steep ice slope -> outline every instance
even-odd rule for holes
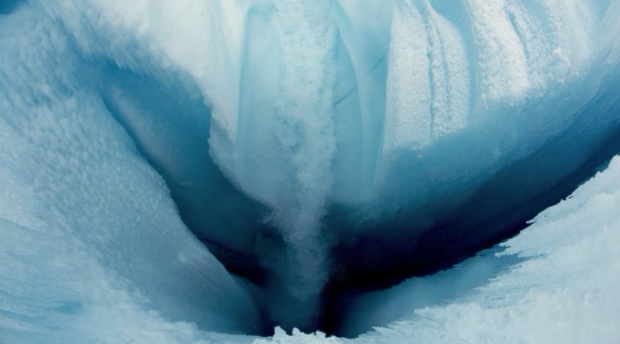
[[[428,277],[405,282],[393,291],[383,291],[383,300],[371,303],[372,309],[363,308],[363,300],[356,310],[371,313],[370,318],[385,312],[385,308],[398,304],[399,312],[408,312],[386,326],[377,328],[353,340],[333,338],[326,339],[322,336],[297,334],[289,336],[282,332],[277,333],[273,340],[257,339],[254,344],[279,343],[462,343],[615,343],[620,337],[617,315],[620,310],[620,299],[616,288],[620,280],[620,252],[617,248],[620,240],[620,157],[616,157],[607,169],[580,187],[567,199],[539,214],[532,222],[532,226],[502,245],[502,252],[473,259],[454,269],[443,272],[440,278]],[[520,258],[498,270],[493,267],[499,259],[506,259],[511,255]],[[484,275],[497,277],[484,281]],[[390,315],[379,321],[390,321]]]
[[[0,342],[4,343],[173,342],[185,343],[210,337],[200,330],[214,330],[231,333],[244,333],[261,328],[258,312],[248,296],[215,258],[193,236],[180,219],[163,180],[138,153],[130,137],[108,112],[96,88],[84,74],[89,71],[73,52],[75,48],[57,23],[31,7],[23,7],[0,21],[0,175],[3,182],[0,189]]]

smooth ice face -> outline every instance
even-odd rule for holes
[[[418,1],[242,0],[203,1],[35,0],[3,2],[0,8],[2,51],[0,116],[6,148],[1,170],[25,196],[7,204],[5,218],[22,226],[13,216],[36,213],[42,227],[58,230],[56,239],[21,237],[6,241],[8,256],[17,256],[24,239],[43,245],[59,242],[89,257],[81,260],[70,254],[58,261],[89,261],[107,271],[94,279],[149,300],[136,309],[148,313],[150,303],[164,321],[197,321],[199,329],[259,333],[264,320],[257,313],[285,327],[317,328],[324,319],[320,308],[341,294],[392,285],[406,277],[438,270],[518,232],[530,218],[567,195],[620,149],[618,82],[620,6],[616,1],[550,0],[536,2],[509,0]],[[96,297],[75,291],[79,305]],[[23,266],[33,266],[50,255],[36,255]],[[249,280],[233,280],[212,254],[230,271]],[[5,288],[19,288],[25,277],[17,277]],[[17,192],[7,189],[4,199],[13,200]],[[59,284],[75,280],[59,273]],[[184,224],[210,249],[200,246]],[[182,335],[201,337],[184,327]],[[39,214],[38,205],[54,209]],[[80,291],[93,289],[77,282]],[[77,277],[90,270],[74,270]]]

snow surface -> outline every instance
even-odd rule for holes
[[[463,205],[491,180],[498,181],[508,197],[470,212],[501,216],[579,170],[618,133],[620,106],[620,2],[613,0],[465,0],[461,1],[341,0],[212,0],[34,0],[0,2],[0,179],[0,343],[233,343],[266,342],[241,334],[261,332],[262,320],[254,300],[264,299],[264,292],[229,274],[185,226],[201,227],[203,237],[231,250],[260,256],[260,263],[276,270],[276,291],[290,294],[270,316],[278,320],[312,322],[321,289],[333,273],[329,253],[334,240],[369,232],[390,238],[385,228],[416,224],[411,231],[421,234]],[[519,254],[523,260],[484,255],[434,277],[409,281],[392,290],[350,300],[350,307],[363,315],[346,320],[351,332],[401,319],[353,341],[371,343],[414,342],[522,342],[607,343],[619,339],[617,283],[620,163],[616,158],[607,170],[583,186],[569,199],[537,216],[534,225],[506,244],[506,254]],[[257,224],[276,227],[287,246],[268,257],[274,246],[262,246]],[[348,341],[298,333],[291,337],[279,330],[273,340],[282,343]],[[464,239],[493,234],[473,221]],[[351,260],[372,262],[374,256],[361,252]],[[419,295],[430,288],[436,291],[421,301]],[[179,212],[189,208],[191,214],[182,221]],[[495,178],[508,169],[508,179]]]

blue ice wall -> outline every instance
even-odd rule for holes
[[[35,7],[21,6],[8,16],[0,18],[0,162],[0,176],[3,181],[0,193],[0,261],[0,343],[74,343],[106,340],[117,341],[139,334],[148,342],[202,339],[206,330],[240,334],[262,330],[262,319],[250,296],[205,247],[198,241],[181,220],[166,183],[137,149],[137,142],[111,113],[98,77],[106,71],[97,60],[83,55],[59,22]]]
[[[3,119],[12,148],[24,144],[29,152],[6,158],[10,176],[25,174],[42,183],[68,185],[74,203],[55,212],[68,220],[81,222],[81,205],[100,215],[102,235],[93,228],[68,237],[84,243],[99,237],[107,243],[110,269],[137,285],[154,277],[167,286],[142,292],[157,305],[167,291],[182,295],[162,272],[146,276],[124,268],[125,255],[147,263],[161,254],[130,240],[115,252],[125,233],[140,233],[139,238],[178,244],[165,260],[170,272],[186,262],[183,243],[197,244],[185,225],[231,270],[254,282],[231,278],[202,245],[191,248],[214,273],[188,267],[206,284],[216,277],[217,290],[234,290],[241,304],[213,303],[203,308],[248,312],[247,322],[235,323],[233,315],[222,316],[231,332],[259,327],[260,320],[247,295],[268,307],[268,317],[289,326],[316,326],[325,289],[373,288],[407,275],[431,271],[518,232],[529,218],[567,195],[617,151],[619,127],[619,5],[613,1],[562,0],[526,1],[507,0],[417,1],[286,0],[216,1],[34,1],[21,7],[3,1],[1,23],[5,48],[2,52]],[[97,165],[98,160],[66,158],[68,147],[98,157],[86,137],[96,142],[125,142],[108,154],[123,156],[144,171],[143,189],[135,190],[112,168],[94,178],[82,165]],[[84,120],[85,139],[52,134],[46,123],[62,124],[68,108],[96,119]],[[95,200],[104,184],[124,203],[137,204],[133,210]],[[27,161],[50,154],[64,170],[55,175]],[[40,201],[47,205],[67,197],[61,189],[51,188]],[[185,308],[161,306],[182,321]],[[43,110],[48,123],[15,112],[32,113]],[[106,225],[104,219],[124,218],[132,225]],[[188,282],[188,288],[199,294],[213,290]],[[42,17],[40,24],[23,24],[25,15]],[[94,190],[80,188],[101,177],[104,181]],[[51,212],[43,214],[42,223],[55,223]],[[17,202],[16,209],[32,212],[30,205]],[[162,204],[151,205],[150,197],[160,197]],[[99,126],[108,137],[93,136]],[[188,302],[189,314],[201,314]]]

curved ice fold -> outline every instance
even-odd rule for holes
[[[59,24],[35,9],[25,7],[0,20],[0,142],[0,175],[3,181],[0,191],[0,276],[0,343],[50,343],[84,342],[153,341],[183,342],[207,337],[205,330],[245,334],[262,326],[258,312],[249,297],[216,259],[191,234],[180,219],[165,183],[140,155],[131,139],[106,108],[98,89],[87,75],[89,62],[81,59]]]
[[[254,344],[287,343],[449,343],[462,342],[485,343],[607,343],[616,341],[620,336],[616,315],[620,310],[620,299],[616,290],[620,277],[619,253],[617,246],[620,241],[620,157],[616,157],[605,171],[597,175],[579,188],[567,199],[544,211],[532,220],[532,226],[502,245],[500,252],[475,257],[452,269],[435,276],[412,279],[392,289],[365,296],[352,307],[356,311],[372,313],[367,318],[354,316],[354,320],[390,322],[354,339],[324,338],[321,334],[307,335],[295,333],[291,336],[278,330],[272,340],[257,339]],[[361,325],[352,321],[351,326]]]

